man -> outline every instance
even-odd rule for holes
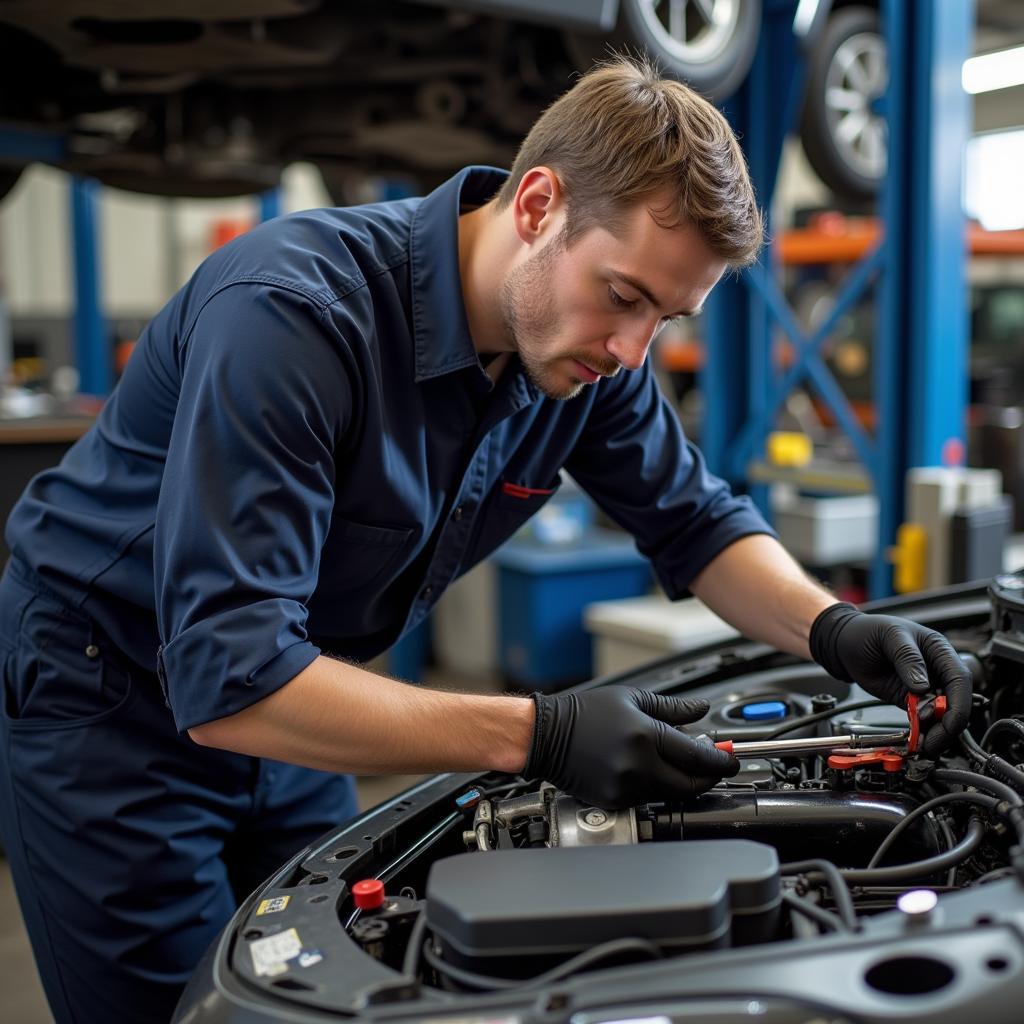
[[[99,421],[60,464],[31,483],[7,524],[13,557],[0,586],[0,648],[5,664],[4,772],[0,784],[3,836],[47,993],[58,1021],[165,1020],[194,964],[242,896],[288,856],[356,810],[348,773],[493,769],[547,779],[588,801],[609,806],[700,792],[738,769],[734,759],[671,728],[700,718],[707,705],[620,687],[574,696],[473,696],[416,689],[359,668],[423,619],[447,584],[509,537],[552,494],[564,466],[637,541],[672,598],[689,589],[746,633],[803,656],[897,704],[932,684],[946,689],[953,709],[925,740],[934,754],[967,722],[969,678],[944,638],[905,621],[858,613],[807,580],[748,501],[733,497],[686,441],[645,360],[651,340],[668,317],[695,315],[724,271],[755,259],[763,229],[740,152],[723,118],[697,95],[643,67],[620,60],[585,77],[539,119],[510,172],[469,167],[425,199],[300,214],[270,222],[213,254],[149,326]]]

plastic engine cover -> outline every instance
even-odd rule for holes
[[[441,944],[442,955],[452,963],[486,973],[512,975],[572,955],[614,938],[640,937],[675,951],[771,940],[776,934],[781,903],[779,862],[775,849],[767,845],[740,839],[595,847],[521,849],[456,855],[435,862],[428,877],[426,895],[427,924]]]

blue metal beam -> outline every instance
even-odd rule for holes
[[[947,3],[918,4],[916,33],[922,50],[911,71],[913,79],[912,95],[922,108],[914,112],[912,183],[913,249],[909,254],[911,291],[914,298],[910,337],[909,386],[914,396],[908,439],[910,467],[946,464],[956,443],[964,450],[968,393],[968,322],[964,265],[966,256],[965,225],[962,203],[964,150],[971,131],[970,99],[962,87],[961,69],[972,48],[973,2]]]
[[[872,565],[870,591],[872,598],[891,593],[891,568],[885,556],[904,514],[906,471],[915,466],[941,464],[949,442],[964,438],[967,391],[967,319],[964,272],[965,250],[961,190],[963,152],[969,133],[968,100],[961,87],[961,66],[971,51],[974,1],[883,0],[882,13],[890,58],[890,80],[883,106],[888,124],[888,171],[882,197],[882,214],[885,225],[886,269],[880,290],[874,358],[874,390],[878,428],[879,547]]]
[[[113,382],[112,352],[101,304],[99,207],[100,184],[92,179],[73,177],[71,188],[75,290],[74,345],[80,377],[79,391],[84,394],[103,398],[110,392]]]
[[[709,298],[704,317],[704,357],[700,380],[704,401],[700,445],[711,469],[738,485],[744,482],[742,469],[736,474],[731,456],[732,446],[750,416],[767,419],[767,405],[774,383],[770,314],[763,295],[750,289],[741,278],[727,278],[716,287]],[[785,137],[796,118],[803,87],[804,67],[792,29],[795,0],[765,0],[760,42],[750,74],[738,93],[725,106],[725,112],[744,146],[754,187],[767,218]],[[767,513],[767,488],[760,484],[747,487],[754,500]]]

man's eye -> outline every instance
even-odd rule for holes
[[[608,290],[610,299],[614,306],[625,309],[632,308],[636,303],[626,299],[619,294],[613,287],[609,286]]]

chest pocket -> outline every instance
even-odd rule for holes
[[[413,533],[413,528],[375,526],[338,518],[334,518],[321,558],[317,596],[324,598],[345,595],[349,597],[362,590],[375,590],[386,584],[400,557],[409,547]]]
[[[536,514],[558,492],[563,482],[559,473],[553,480],[540,483],[521,483],[514,480],[502,479],[496,485],[481,514],[480,527],[468,559],[463,566],[464,570],[484,559]]]

